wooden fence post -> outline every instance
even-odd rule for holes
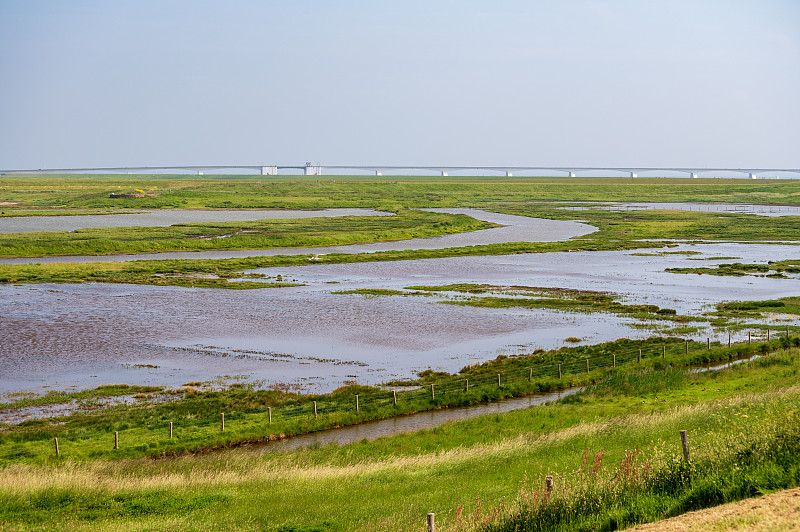
[[[118,431],[115,431],[114,434],[114,448],[115,450],[118,449],[119,445]]]
[[[435,532],[435,513],[428,513],[427,516],[427,532]]]
[[[468,379],[465,379],[465,392],[468,392],[469,388],[469,384]]]
[[[359,412],[359,394],[355,395],[356,408],[356,412]]]
[[[60,453],[58,439],[57,437],[54,437],[54,440],[56,457],[60,457]]]
[[[707,349],[710,350],[710,337],[707,337]]]
[[[642,352],[641,347],[638,352],[638,358],[637,362],[641,362],[642,354]]]
[[[317,402],[315,401],[313,401],[313,405],[314,417],[317,418]]]
[[[552,492],[554,486],[553,477],[552,475],[546,475],[545,480],[546,488],[547,492]]]
[[[689,353],[689,342],[690,341],[686,340],[685,345],[685,354],[688,355]]]
[[[562,370],[560,362],[558,365],[558,371],[559,379],[563,378],[562,377]]]
[[[786,328],[786,335],[787,339],[788,339],[790,335],[789,332],[789,326],[787,323]]]
[[[532,379],[532,371],[533,371],[532,367],[530,368],[529,369],[529,375],[528,380],[531,381]]]
[[[684,458],[687,462],[690,457],[688,435],[686,430],[681,430],[680,435],[683,453]]]
[[[393,403],[396,407],[397,403],[397,395],[396,390],[393,390]]]
[[[728,348],[732,347],[731,346],[731,335],[729,331],[728,340]]]
[[[271,407],[268,407],[268,416],[269,424],[272,424],[272,414]]]
[[[767,340],[769,343],[770,339],[770,330],[771,329],[767,328]]]
[[[751,343],[751,331],[748,331],[748,345],[752,344]]]
[[[586,370],[588,374],[590,370],[589,369],[589,360],[587,357],[586,362]]]
[[[170,439],[174,438],[173,437],[173,422],[170,422],[169,425],[169,429]]]
[[[666,348],[665,344],[663,345],[662,346],[662,358],[665,358],[665,354]]]
[[[225,422],[224,413],[221,413],[221,431],[224,431],[225,429]]]
[[[616,356],[614,353],[612,356],[612,367],[615,368],[616,366]]]
[[[498,387],[502,386],[501,385],[501,374],[498,373],[497,375],[498,379]]]
[[[433,401],[435,398],[434,384],[432,384],[430,385],[431,391],[431,397]]]

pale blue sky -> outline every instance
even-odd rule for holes
[[[91,166],[290,163],[359,164],[800,167],[800,2],[795,0],[553,1],[494,0],[490,1],[405,0],[395,1],[204,1],[0,0],[0,168]]]

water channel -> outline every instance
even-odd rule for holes
[[[407,377],[424,368],[449,371],[496,357],[565,345],[566,337],[576,336],[588,344],[622,337],[643,338],[655,334],[634,319],[610,315],[540,310],[480,308],[439,304],[453,295],[379,297],[336,293],[357,288],[401,289],[413,285],[436,285],[462,282],[586,289],[619,293],[626,302],[642,302],[675,309],[682,314],[697,315],[719,301],[768,299],[800,294],[800,279],[753,277],[736,278],[669,274],[664,268],[712,265],[730,261],[761,262],[799,257],[797,246],[772,244],[683,244],[668,250],[694,254],[638,255],[628,252],[586,252],[512,255],[276,268],[260,271],[302,283],[299,287],[240,291],[105,284],[67,285],[0,285],[0,393],[92,388],[101,384],[118,383],[177,386],[194,380],[219,383],[239,381],[294,390],[324,392],[349,382],[376,383]],[[550,235],[524,217],[472,213],[505,223],[505,227],[450,237],[474,237],[477,243],[500,237],[534,240]],[[592,231],[584,223],[560,222],[574,225],[549,226],[569,237],[569,231]],[[775,315],[771,321],[796,324],[798,317]],[[697,336],[725,335],[704,329]]]

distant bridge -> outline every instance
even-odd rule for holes
[[[449,176],[452,172],[464,175],[474,175],[467,172],[492,173],[508,176],[523,173],[556,172],[571,177],[581,174],[586,176],[600,172],[614,172],[633,178],[646,174],[660,176],[667,172],[684,174],[694,179],[703,176],[735,173],[745,175],[754,180],[765,174],[796,174],[800,178],[800,169],[760,168],[637,167],[527,166],[435,166],[419,165],[397,166],[323,165],[307,163],[302,165],[201,165],[167,166],[111,167],[79,168],[55,168],[0,170],[0,174],[65,173],[117,173],[196,172],[197,174],[247,171],[262,175],[280,175],[281,170],[299,170],[305,175],[323,175],[323,171],[330,170],[337,172],[352,171],[373,173],[377,176],[386,175],[402,175],[408,172],[429,172],[433,175]]]

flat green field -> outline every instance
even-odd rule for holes
[[[4,210],[15,208],[145,209],[154,208],[288,208],[367,207],[371,208],[481,206],[511,201],[650,201],[754,203],[781,205],[800,205],[800,180],[695,179],[522,177],[439,177],[385,176],[381,178],[358,176],[205,176],[201,179],[196,176],[46,175],[0,176],[0,201]],[[110,193],[131,193],[138,189],[156,196],[140,198],[109,198]]]

